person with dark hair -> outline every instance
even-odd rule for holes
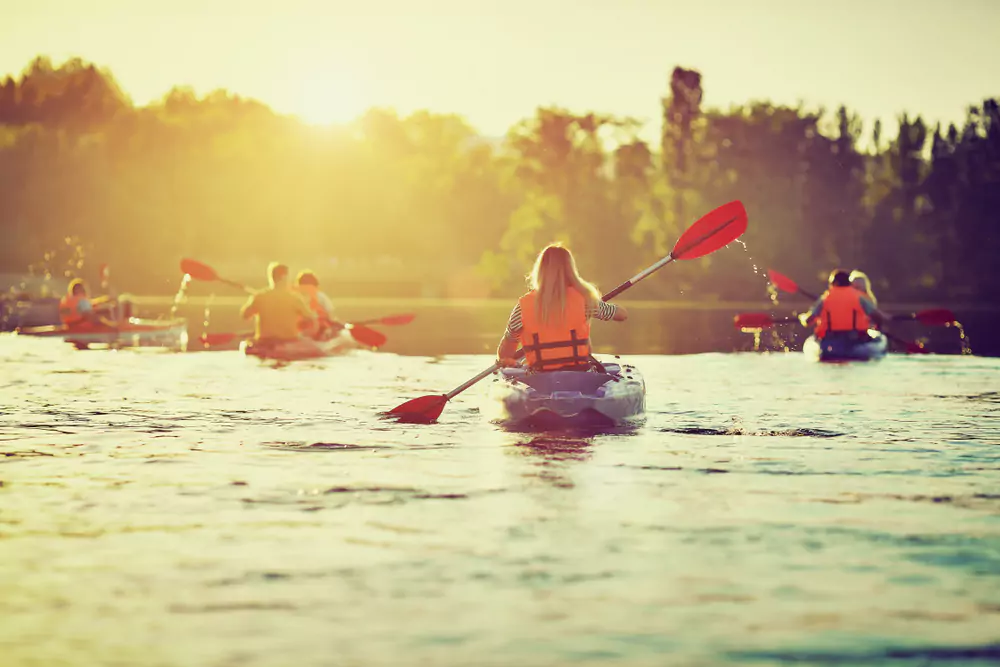
[[[94,317],[92,305],[87,293],[86,285],[82,279],[74,279],[69,284],[66,295],[61,298],[59,305],[59,314],[62,324],[68,327],[80,326],[87,322],[93,321]]]
[[[315,323],[300,321],[300,330],[318,340],[325,340],[340,331],[345,326],[334,320],[334,308],[331,300],[326,294],[319,290],[319,280],[313,271],[304,270],[299,273],[296,279],[295,289],[307,302],[310,308],[316,317]]]
[[[301,318],[312,323],[316,318],[306,301],[298,294],[291,289],[288,280],[289,270],[287,266],[273,261],[268,268],[269,288],[255,293],[247,301],[240,311],[242,319],[255,319],[255,329],[254,342],[278,343],[294,341],[300,339],[299,322]]]
[[[114,300],[106,296],[101,296],[94,298],[89,297],[86,283],[78,278],[71,281],[68,286],[66,295],[61,298],[59,305],[59,314],[61,323],[67,327],[74,328],[85,327],[92,324],[100,324],[113,325],[113,322],[107,320],[99,314],[102,309],[106,310],[115,306]]]
[[[846,270],[836,269],[829,276],[829,288],[813,305],[809,311],[798,316],[803,326],[815,325],[815,337],[820,340],[830,335],[846,336],[866,334],[872,322],[881,324],[887,319],[870,299],[852,286],[850,275]]]

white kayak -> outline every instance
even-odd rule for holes
[[[644,418],[645,404],[645,383],[641,374],[634,366],[605,363],[603,373],[597,369],[535,372],[524,368],[503,368],[490,386],[484,412],[491,421],[505,426],[532,428],[615,427],[638,422]]]
[[[809,359],[825,362],[868,361],[882,358],[886,355],[888,342],[885,335],[875,330],[869,330],[856,335],[829,335],[819,341],[812,335],[803,343],[803,352]]]

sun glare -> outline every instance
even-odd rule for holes
[[[289,111],[310,125],[327,125],[349,122],[364,113],[364,107],[355,85],[345,77],[332,77],[327,74],[304,77],[300,85],[297,99],[291,102]]]

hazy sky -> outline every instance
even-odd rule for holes
[[[702,71],[706,105],[724,106],[754,98],[832,107],[842,102],[859,111],[868,123],[877,116],[889,121],[904,109],[933,119],[960,120],[966,105],[1000,93],[1000,0],[492,0],[170,0],[166,2],[135,0],[4,0],[0,30],[0,73],[18,73],[37,54],[47,54],[58,62],[75,55],[109,68],[137,104],[146,104],[178,84],[189,84],[201,93],[221,86],[315,121],[346,121],[371,106],[393,106],[405,113],[420,108],[462,114],[484,134],[497,135],[544,103],[628,115],[649,121],[647,133],[659,127],[659,98],[666,93],[670,70],[677,64]]]

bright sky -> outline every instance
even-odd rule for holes
[[[192,85],[200,94],[220,86],[316,122],[347,121],[372,106],[392,106],[405,113],[421,108],[462,114],[482,133],[497,137],[540,105],[556,104],[575,111],[608,111],[649,121],[644,134],[655,136],[659,126],[659,98],[667,92],[670,72],[676,64],[702,71],[706,105],[722,106],[754,99],[832,107],[842,102],[861,113],[868,125],[877,116],[890,123],[903,109],[936,120],[962,120],[965,106],[1000,94],[1000,59],[995,55],[1000,36],[1000,0],[278,0],[87,0],[5,0],[0,32],[0,73],[18,73],[35,55],[48,54],[57,63],[76,55],[110,69],[135,102],[143,105],[164,95],[173,85]]]

